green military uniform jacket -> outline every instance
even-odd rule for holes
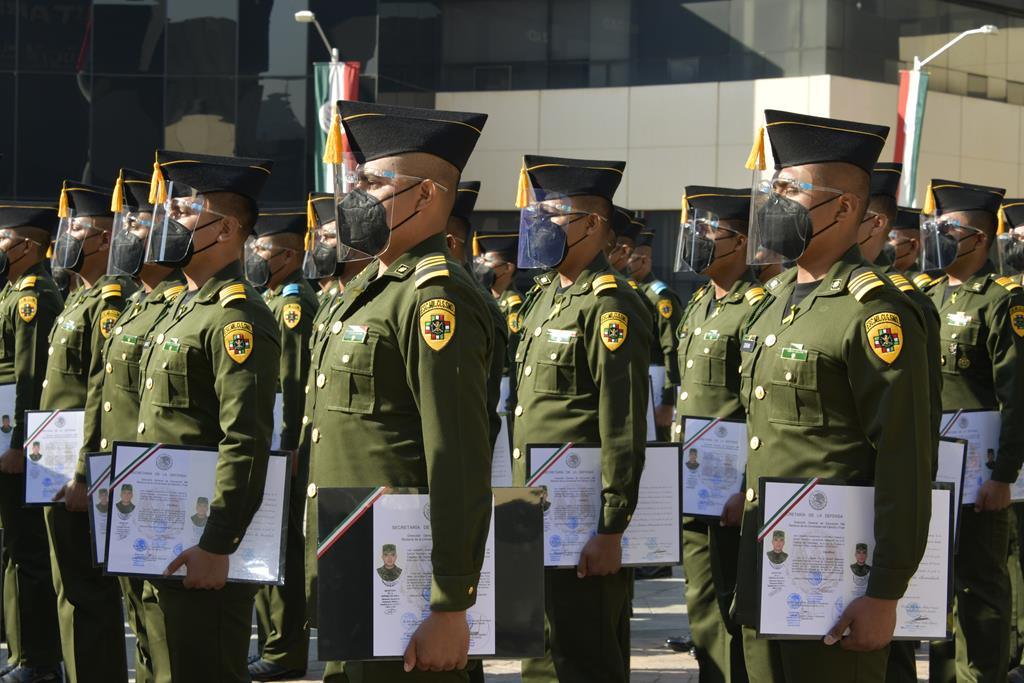
[[[677,342],[676,331],[682,318],[683,308],[678,295],[663,282],[654,278],[653,274],[649,274],[639,285],[639,290],[646,298],[652,310],[656,334],[653,340],[651,352],[651,361],[653,365],[664,366],[666,370],[664,387],[654,387],[655,391],[661,391],[661,405],[672,405],[676,399],[674,390],[680,385],[680,375],[677,360]]]
[[[290,451],[298,448],[305,396],[303,391],[309,372],[309,345],[315,317],[318,307],[317,298],[308,282],[304,279],[300,267],[273,289],[264,292],[263,297],[278,324],[278,332],[281,343],[281,357],[279,377],[279,390],[282,394],[282,416],[280,449]]]
[[[682,316],[682,320],[677,329],[678,349],[678,373],[681,379],[679,398],[677,402],[678,423],[675,428],[676,435],[681,441],[685,431],[684,417],[716,417],[742,419],[744,414],[739,397],[742,330],[755,305],[764,297],[764,289],[749,269],[732,286],[725,296],[716,300],[714,284],[708,283],[694,293]]]
[[[235,551],[262,500],[271,439],[273,406],[280,364],[280,342],[275,319],[256,291],[243,279],[239,263],[232,263],[208,280],[198,291],[180,294],[154,328],[152,343],[144,350],[140,363],[141,398],[135,439],[139,442],[214,447],[219,451],[214,492],[209,517],[198,545],[209,553],[229,554]]]
[[[499,304],[488,289],[484,288],[475,278],[467,264],[465,268],[467,274],[477,286],[481,297],[485,304],[492,320],[494,335],[494,341],[489,366],[486,397],[487,401],[490,442],[492,451],[500,434],[501,422],[498,405],[500,398],[502,378],[506,375],[508,363],[508,348],[509,330],[506,316],[502,312]]]
[[[868,481],[875,483],[875,545],[867,595],[884,599],[901,598],[926,546],[929,516],[933,438],[924,322],[919,311],[872,267],[864,266],[858,247],[850,248],[795,310],[789,305],[797,274],[795,267],[770,280],[765,287],[767,295],[750,317],[741,346],[741,399],[746,409],[749,440],[746,502],[743,521],[736,597],[737,621],[748,626],[758,625],[758,551],[759,503],[756,488],[761,477],[821,478],[847,482]]]
[[[376,259],[346,285],[321,353],[314,353],[316,397],[311,420],[311,480],[307,493],[314,498],[318,487],[370,487],[382,485],[429,488],[433,534],[431,608],[444,611],[460,611],[474,605],[489,524],[491,503],[491,458],[486,393],[494,343],[494,322],[477,285],[461,265],[447,258],[444,235],[433,235],[394,260],[382,275]],[[316,546],[315,532],[306,541]]]
[[[1016,481],[1024,455],[1024,436],[1019,427],[1024,417],[1024,295],[1020,286],[1008,278],[997,275],[990,261],[947,297],[948,278],[944,276],[936,280],[928,291],[940,315],[940,361],[942,377],[942,410],[973,409],[998,410],[1001,416],[1001,432],[992,480],[1010,483]]]
[[[186,289],[184,277],[179,271],[174,271],[148,294],[141,288],[131,296],[127,305],[116,322],[113,331],[103,345],[102,355],[104,370],[101,391],[90,393],[85,403],[84,441],[76,471],[76,480],[85,483],[87,479],[86,453],[111,450],[114,441],[136,441],[139,401],[139,361],[146,346],[152,342],[152,330],[171,302]]]
[[[621,533],[626,529],[636,505],[645,452],[646,418],[649,396],[648,371],[653,320],[630,285],[612,269],[603,253],[598,255],[569,288],[561,292],[557,273],[541,275],[536,279],[540,289],[523,320],[520,343],[515,356],[518,391],[514,431],[513,472],[515,484],[522,485],[529,479],[525,459],[529,443],[593,442],[601,445],[603,491],[598,528],[599,533]]]
[[[48,336],[55,320],[64,305],[59,291],[48,273],[45,263],[41,262],[28,268],[16,282],[6,282],[0,294],[0,382],[16,384],[14,412],[10,417],[12,425],[10,448],[23,448],[24,435],[23,412],[38,409],[47,362]]]
[[[520,329],[521,321],[519,313],[523,303],[523,295],[511,287],[510,287],[500,294],[497,301],[499,309],[505,320],[507,325],[507,334],[512,335],[517,334]]]
[[[116,321],[136,286],[128,278],[104,275],[90,288],[80,287],[70,294],[50,333],[48,350],[49,358],[40,406],[44,410],[84,408],[89,393],[99,393],[104,376],[102,347],[114,329]]]

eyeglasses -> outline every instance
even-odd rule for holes
[[[809,194],[814,191],[828,192],[839,195],[845,194],[845,191],[835,188],[817,185],[785,176],[781,176],[770,180],[764,180],[757,184],[757,191],[762,194],[774,194],[787,197],[797,196],[801,194]]]

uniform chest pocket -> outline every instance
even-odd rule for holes
[[[324,392],[325,404],[328,410],[332,411],[355,414],[373,414],[376,404],[374,365],[378,340],[377,336],[370,333],[363,343],[341,342],[336,350],[331,349],[333,356],[330,360],[327,373],[319,375],[316,379],[318,390]]]
[[[942,373],[954,375],[967,370],[977,363],[982,362],[987,354],[983,341],[984,337],[980,323],[972,321],[962,326],[946,326],[942,327],[940,367]]]
[[[139,388],[139,362],[142,354],[144,339],[130,336],[116,338],[112,341],[109,355],[113,370],[113,380],[117,388],[122,391],[137,392]]]
[[[725,335],[720,336],[716,333],[709,333],[703,337],[693,337],[688,345],[687,358],[682,369],[687,380],[701,385],[723,387],[727,385],[727,378],[728,358],[730,345],[735,345],[734,339]]]
[[[536,374],[534,389],[537,393],[566,396],[578,394],[577,375],[575,357],[575,349],[578,340],[574,337],[562,343],[547,342],[539,344],[536,366],[533,370]]]
[[[151,401],[155,406],[174,408],[185,408],[190,406],[189,375],[189,350],[187,346],[181,345],[175,352],[167,349],[156,349],[153,353],[151,374],[144,381],[144,390],[153,392]]]
[[[50,362],[59,373],[70,375],[80,375],[83,371],[85,360],[84,355],[85,335],[84,326],[70,321],[65,321],[55,326],[51,340],[51,347]]]
[[[791,357],[775,358],[771,373],[772,380],[770,387],[753,387],[754,400],[767,400],[770,405],[769,420],[776,423],[805,426],[824,426],[824,418],[818,381],[818,352],[809,350],[791,353]]]

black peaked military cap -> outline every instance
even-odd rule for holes
[[[62,215],[68,215],[64,209],[65,206],[78,217],[112,217],[111,204],[114,189],[95,186],[74,180],[66,180],[61,191],[61,197],[57,212]]]
[[[895,199],[898,195],[903,163],[877,163],[874,168],[871,175],[870,188],[870,196],[888,196]]]
[[[200,194],[223,192],[236,194],[249,199],[255,211],[263,189],[271,173],[273,160],[200,154],[165,150],[157,150],[158,173],[154,173],[154,181],[165,183],[178,183],[188,186]],[[160,199],[163,193],[152,195],[152,187],[150,198]]]
[[[304,235],[307,230],[307,215],[306,208],[301,206],[260,211],[254,229],[255,236],[260,237],[286,233],[289,234]]]
[[[322,226],[326,223],[336,221],[335,196],[333,193],[315,192],[310,195],[309,202],[313,210],[313,215],[317,224]]]
[[[153,205],[149,198],[152,174],[134,169],[122,168],[120,179],[122,186],[123,203],[141,212],[152,212]]]
[[[921,209],[906,207],[898,207],[897,216],[891,228],[895,230],[910,229],[916,230],[920,229],[920,219]]]
[[[1005,218],[1006,225],[1010,228],[1015,228],[1024,227],[1024,198],[1013,198],[1004,200],[1001,207]]]
[[[0,229],[11,229],[21,227],[30,227],[48,230],[51,235],[55,235],[60,222],[57,213],[57,206],[51,203],[35,201],[0,199]]]
[[[711,213],[721,220],[749,220],[751,201],[751,188],[730,188],[692,185],[685,187],[685,193],[684,201],[688,208],[697,209]]]
[[[1002,188],[991,187],[941,179],[933,179],[929,186],[929,196],[926,200],[926,205],[925,213],[932,213],[928,208],[934,208],[934,212],[939,215],[959,211],[982,211],[996,215],[1002,202],[1006,191]]]
[[[481,185],[480,181],[464,181],[459,183],[451,215],[462,219],[471,225],[471,217],[473,212],[478,198]]]
[[[656,230],[645,222],[644,219],[638,219],[644,222],[643,227],[639,233],[636,242],[636,247],[645,246],[653,246],[654,239],[656,235]]]
[[[445,111],[343,100],[338,102],[341,120],[350,146],[358,162],[363,163],[377,159],[411,153],[425,153],[441,158],[462,171],[478,141],[487,118],[487,114]]]
[[[526,205],[523,195],[528,187],[542,191],[544,195],[579,196],[597,196],[612,202],[614,194],[623,177],[626,161],[589,160],[530,155],[526,154],[520,180],[520,196],[517,200],[517,205],[521,207]]]
[[[636,218],[635,213],[625,208],[617,206],[613,206],[612,219],[612,228],[616,236],[625,237],[636,243],[638,236],[644,226],[644,222]]]
[[[843,162],[859,167],[870,175],[885,143],[889,130],[886,126],[818,117],[776,110],[765,110],[766,127],[776,164],[776,170],[789,167],[820,163]]]
[[[518,232],[512,232],[497,230],[486,231],[481,229],[474,234],[473,250],[474,256],[490,252],[496,252],[508,261],[515,263],[518,255]]]

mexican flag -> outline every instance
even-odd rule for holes
[[[923,125],[929,75],[925,72],[916,70],[901,70],[900,75],[898,121],[896,143],[895,161],[904,163],[898,200],[900,205],[915,207],[918,205],[915,196],[915,192],[921,133]]]
[[[334,190],[333,175],[330,168],[322,162],[325,145],[334,113],[335,103],[339,100],[357,100],[359,92],[359,75],[361,63],[357,61],[348,62],[314,63],[314,91],[320,134],[315,136],[314,176],[315,182],[315,190],[319,192],[330,192]]]

